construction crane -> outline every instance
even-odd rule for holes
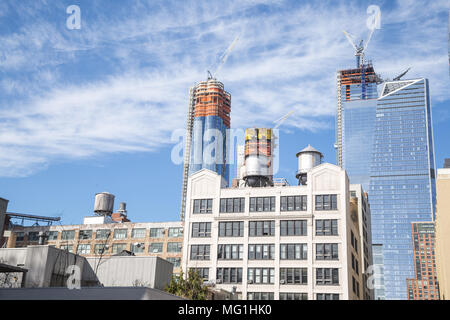
[[[275,130],[279,128],[283,122],[284,123],[295,111],[296,110],[292,110],[285,115],[277,120],[273,121],[275,122],[272,122],[276,124],[272,131],[272,137],[273,135],[272,144],[272,150],[275,150],[276,147],[278,147],[278,145],[276,142],[276,141],[278,138],[275,133]],[[273,155],[274,157],[274,152]]]
[[[291,110],[291,111],[282,117],[272,123],[276,123],[276,126],[272,129],[277,129],[281,124],[295,112],[295,110]]]
[[[363,45],[364,41],[365,40],[361,40],[358,46],[356,46],[350,34],[344,30],[342,30],[348,40],[355,50],[356,61],[357,63],[357,68],[364,64],[364,53],[366,50],[375,29],[372,29],[369,34],[369,36],[365,45]]]
[[[410,66],[409,68],[399,75],[393,79],[393,81],[397,81],[401,79],[411,68]]]
[[[212,73],[208,70],[207,69],[208,76],[208,80],[211,79],[215,79],[216,76],[222,67],[226,62],[230,54],[234,48],[240,37],[240,33],[238,36],[236,36],[232,43],[230,45],[222,55],[220,58],[220,60],[219,64],[214,72]]]
[[[358,46],[356,46],[351,36],[344,29],[343,31],[345,35],[355,50],[356,62],[357,68],[361,68],[361,86],[362,90],[361,95],[361,99],[365,99],[366,97],[365,73],[364,58],[364,53],[370,41],[372,36],[375,29],[376,28],[370,30],[369,36],[365,45],[363,45],[364,41],[362,39],[360,42]]]

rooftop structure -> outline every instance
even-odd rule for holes
[[[448,159],[445,159],[444,164],[444,168],[450,168],[450,158],[446,158]]]

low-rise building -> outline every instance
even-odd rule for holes
[[[135,256],[131,253],[108,256],[87,258],[76,254],[47,245],[31,245],[21,248],[0,248],[0,260],[4,266],[8,267],[4,272],[0,272],[0,287],[13,288],[30,288],[63,287],[76,288],[93,286],[114,287],[145,287],[163,290],[169,283],[172,276],[173,264],[159,257],[151,256]]]
[[[7,243],[7,248],[17,248],[39,244],[40,233],[45,235],[44,243],[89,258],[104,258],[127,250],[138,256],[158,256],[174,264],[174,274],[179,274],[182,254],[183,240],[183,227],[181,222],[160,222],[138,223],[133,222],[115,223],[114,222],[97,224],[99,222],[105,222],[104,217],[90,217],[93,219],[87,219],[88,224],[72,225],[30,226],[12,226]]]
[[[62,287],[66,287],[68,279],[77,268],[77,279],[79,286],[94,286],[99,284],[94,275],[91,267],[84,257],[50,246],[42,245],[31,245],[31,246],[20,248],[0,248],[0,261],[5,264],[14,267],[23,268],[27,272],[5,272],[1,274],[0,287],[13,288]]]

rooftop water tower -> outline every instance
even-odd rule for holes
[[[298,170],[295,177],[299,180],[299,185],[306,185],[307,181],[307,172],[313,168],[321,164],[321,161],[323,157],[322,153],[311,146],[309,144],[308,146],[296,154],[296,156],[298,159]]]
[[[247,186],[256,187],[263,187],[272,185],[273,170],[272,165],[272,129],[264,128],[250,128],[245,130],[245,172],[243,177]]]
[[[107,192],[103,192],[101,193],[97,193],[95,197],[94,212],[96,215],[103,216],[111,216],[113,211],[114,205],[114,200],[115,196],[114,195]]]

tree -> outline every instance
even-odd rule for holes
[[[166,286],[165,291],[172,294],[188,299],[193,300],[206,300],[208,291],[207,287],[203,285],[203,280],[197,272],[193,270],[189,270],[188,275],[186,279],[184,279],[184,275],[182,269],[179,276],[179,277],[172,276],[172,278],[168,286]]]

